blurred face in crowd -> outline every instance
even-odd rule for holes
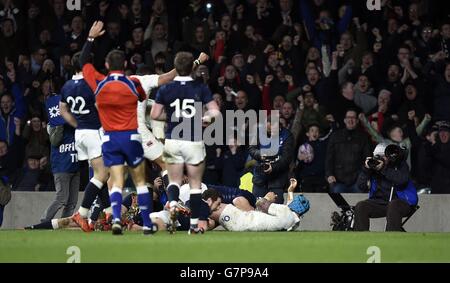
[[[310,92],[309,92],[305,94],[304,95],[304,103],[306,108],[312,108],[314,105],[316,101],[315,102],[314,94]]]
[[[195,37],[196,41],[200,43],[205,41],[205,35],[204,28],[202,26],[198,26],[195,31]]]
[[[395,65],[390,65],[388,69],[388,80],[391,82],[395,82],[399,79],[400,75],[400,71],[399,66]]]
[[[133,42],[136,44],[141,44],[143,42],[144,36],[144,31],[142,27],[137,27],[139,28],[135,28],[132,33]]]
[[[415,21],[418,20],[419,16],[418,15],[418,7],[416,3],[412,3],[409,7],[408,14],[409,18],[411,21]]]
[[[6,155],[8,151],[7,145],[4,141],[0,141],[0,157],[2,157]]]
[[[241,54],[237,54],[233,56],[232,61],[233,66],[234,66],[239,69],[243,68],[245,64],[243,55]]]
[[[49,42],[51,39],[51,35],[49,31],[45,29],[45,30],[42,31],[39,36],[39,41],[40,39],[41,44],[45,44]]]
[[[32,158],[28,158],[27,160],[28,168],[32,170],[36,170],[39,169],[40,165],[40,160],[38,159]]]
[[[248,101],[247,94],[243,91],[238,91],[235,100],[235,104],[238,110],[243,110],[247,107]]]
[[[311,68],[307,70],[307,77],[308,81],[312,86],[316,85],[320,78],[319,73],[316,68]]]
[[[1,107],[1,111],[2,109],[3,114],[9,114],[11,111],[13,106],[13,102],[11,97],[8,95],[3,95],[0,101]]]
[[[428,26],[427,26],[423,28],[421,34],[422,39],[426,42],[427,42],[431,39],[433,30],[432,31],[432,27]]]
[[[306,134],[307,138],[308,136],[309,141],[314,141],[318,140],[318,139],[320,135],[320,131],[319,127],[315,126],[310,126]]]
[[[276,131],[279,131],[281,126],[280,119],[276,119],[277,121],[273,123],[272,122],[270,118],[269,117],[267,124],[267,132],[269,136],[273,133],[276,133]]]
[[[362,58],[362,65],[366,67],[366,68],[373,65],[373,57],[371,53],[367,53],[369,54],[365,54]]]
[[[450,39],[450,24],[444,24],[443,26],[442,24],[441,31],[441,36],[445,39]]]
[[[389,91],[385,90],[381,90],[378,96],[378,105],[381,105],[388,106],[389,102],[390,102],[390,98],[391,94]]]
[[[353,100],[354,98],[354,87],[353,83],[349,82],[347,84],[346,82],[342,88],[342,95],[349,100]]]
[[[196,72],[196,76],[199,77],[203,78],[205,82],[206,80],[206,83],[209,79],[210,78],[209,73],[208,67],[204,65],[200,65],[197,69]]]
[[[154,27],[153,33],[155,38],[160,40],[164,39],[166,35],[165,28],[163,24],[159,23],[160,24],[156,24]]]
[[[247,25],[245,31],[245,36],[248,38],[252,38],[254,36],[255,32],[255,28],[251,25]]]
[[[288,35],[287,35],[283,37],[281,44],[283,49],[286,50],[286,51],[291,49],[292,47],[292,37]]]
[[[358,124],[357,113],[354,111],[347,111],[344,120],[344,122],[347,130],[352,130],[356,129],[356,128]]]
[[[35,117],[31,119],[31,124],[32,130],[36,132],[40,131],[42,127],[41,123],[41,119],[37,117]]]
[[[283,67],[278,66],[276,69],[276,75],[278,79],[280,82],[284,82],[285,80],[285,74],[282,68]]]
[[[283,96],[279,95],[275,97],[273,103],[273,109],[276,110],[280,111],[281,113],[283,105],[285,102],[285,98]]]
[[[49,80],[45,80],[42,84],[41,89],[42,94],[45,96],[49,95],[51,91],[51,84]]]
[[[258,0],[257,4],[256,5],[257,9],[261,11],[263,11],[267,10],[268,6],[268,4],[267,0]]]
[[[153,12],[158,15],[160,15],[164,12],[165,8],[164,1],[162,0],[155,0],[153,3],[152,8]]]
[[[364,75],[360,75],[362,76],[359,76],[358,83],[360,91],[363,92],[363,93],[368,91],[370,84],[368,77]]]
[[[450,132],[445,130],[446,131],[443,130],[439,131],[439,138],[441,142],[441,143],[446,144],[450,141]]]
[[[48,54],[46,50],[42,48],[39,48],[34,54],[33,58],[37,64],[42,65],[45,59],[47,58]]]
[[[80,34],[82,32],[83,28],[83,21],[81,17],[79,16],[75,16],[72,20],[71,26],[72,30],[72,32],[76,34]]]
[[[53,73],[55,69],[55,65],[51,59],[46,59],[43,64],[42,69],[45,72],[49,73]]]
[[[109,22],[107,25],[107,32],[110,38],[114,38],[113,39],[118,37],[120,33],[120,24],[116,22]]]
[[[67,54],[65,54],[60,57],[60,62],[61,66],[65,69],[70,69],[71,67],[71,57]]]
[[[217,93],[215,93],[214,95],[213,93],[213,98],[215,102],[216,102],[220,109],[222,109],[223,105],[223,99],[221,94]]]
[[[411,101],[416,99],[417,95],[417,90],[415,86],[410,84],[406,86],[405,91],[405,92],[407,99]]]
[[[57,16],[59,17],[63,15],[64,13],[66,2],[67,1],[59,0],[54,0],[53,4],[53,8],[56,15]]]
[[[14,29],[13,24],[11,20],[5,20],[1,25],[1,29],[4,37],[9,37],[13,36],[14,32]]]
[[[404,136],[403,130],[399,127],[394,127],[389,133],[389,135],[390,139],[396,142],[400,142],[403,141],[403,134]]]
[[[141,1],[139,0],[133,0],[131,7],[131,12],[132,10],[133,15],[138,16],[140,16],[142,9]]]
[[[292,117],[294,113],[294,108],[292,104],[293,103],[287,102],[286,101],[283,105],[281,113],[282,117],[286,119],[286,120],[290,120]]]
[[[309,48],[307,55],[307,60],[310,61],[315,61],[319,59],[320,57],[320,53],[318,49],[314,47],[310,47],[312,48]]]
[[[445,69],[445,73],[444,73],[446,81],[450,83],[450,64],[447,64]]]
[[[236,72],[234,66],[230,65],[228,65],[225,69],[225,79],[228,80],[234,80],[236,76]]]
[[[342,46],[344,50],[346,50],[350,49],[353,45],[352,40],[353,40],[351,34],[347,32],[346,32],[342,34],[340,39],[340,43]]]
[[[270,54],[267,60],[268,60],[268,65],[273,69],[274,69],[278,66],[279,62],[279,61],[276,54],[275,53],[271,53],[273,54]]]
[[[223,30],[228,31],[231,29],[231,17],[228,15],[223,15],[221,19],[221,21],[220,25]]]
[[[388,33],[392,34],[396,32],[398,28],[398,25],[396,20],[392,18],[388,20],[388,29],[387,27]]]
[[[280,10],[283,12],[287,12],[291,10],[292,5],[292,1],[290,0],[280,0],[279,2],[280,6]]]
[[[401,61],[401,63],[405,60],[409,60],[410,52],[407,48],[400,48],[398,51],[397,57],[400,63]]]

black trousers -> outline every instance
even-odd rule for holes
[[[412,209],[412,208],[409,204],[402,200],[398,199],[393,200],[387,204],[383,204],[369,199],[357,203],[355,210],[355,214],[354,231],[369,231],[370,222],[370,218],[379,218],[386,217],[387,221],[386,231],[402,231],[402,218],[408,216]]]

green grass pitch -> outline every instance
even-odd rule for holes
[[[80,231],[30,231],[18,230],[12,231],[0,230],[0,262],[50,262],[65,263],[72,254],[67,255],[68,247],[75,246],[80,249],[80,262],[174,262],[183,263],[206,262],[225,262],[235,263],[256,262],[260,263],[277,262],[285,263],[292,262],[339,262],[364,263],[369,259],[368,248],[374,246],[380,248],[380,262],[450,262],[450,233],[391,233],[321,232],[233,232],[219,231],[209,232],[203,235],[188,235],[184,232],[177,232],[174,236],[162,231],[149,237],[136,232],[127,232],[122,236],[113,236],[108,232],[84,233]]]

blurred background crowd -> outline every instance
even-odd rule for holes
[[[374,145],[381,142],[394,143],[402,146],[408,150],[407,163],[417,188],[431,188],[431,193],[450,193],[450,3],[446,1],[408,0],[382,0],[382,11],[369,11],[364,0],[234,0],[212,1],[198,0],[182,1],[160,0],[84,0],[81,11],[68,11],[65,0],[0,0],[0,174],[4,184],[11,184],[15,191],[54,191],[49,152],[50,145],[46,128],[48,119],[44,100],[53,93],[58,93],[63,84],[72,77],[71,56],[81,50],[92,22],[99,19],[105,22],[106,32],[94,45],[94,64],[98,70],[104,69],[104,58],[111,49],[122,49],[127,57],[127,74],[161,74],[172,69],[174,55],[179,51],[190,51],[196,56],[205,51],[211,59],[196,70],[194,76],[208,84],[222,110],[280,110],[282,128],[290,133],[289,145],[280,157],[283,165],[275,175],[282,178],[276,186],[284,187],[288,182],[288,176],[295,176],[299,181],[302,190],[309,192],[327,192],[330,187],[337,192],[358,192],[356,180],[366,157],[371,156]],[[252,172],[252,149],[233,140],[226,146],[208,146],[207,151],[207,166],[204,183],[246,187],[246,174]]]

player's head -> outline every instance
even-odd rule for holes
[[[80,73],[82,70],[82,66],[80,64],[79,60],[81,53],[81,51],[74,54],[71,59],[71,64],[73,68],[74,73]]]
[[[192,72],[193,66],[194,58],[192,54],[188,52],[178,52],[175,57],[174,64],[176,70],[179,76],[190,76]]]
[[[217,210],[221,203],[221,196],[219,192],[213,189],[206,189],[202,194],[202,199],[207,203],[210,208],[211,212]]]
[[[106,68],[110,71],[122,71],[125,69],[126,65],[125,55],[123,51],[117,50],[112,50],[107,55],[105,64]]]

